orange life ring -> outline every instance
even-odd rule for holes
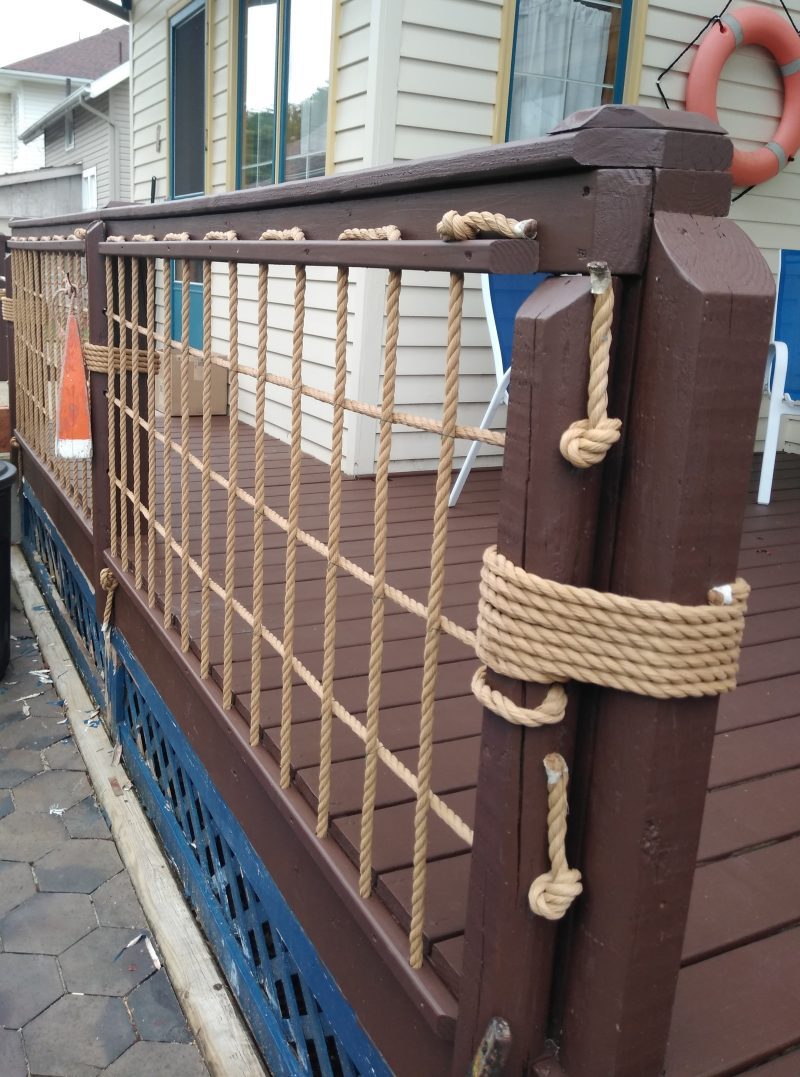
[[[770,52],[781,70],[784,86],[784,101],[783,114],[773,138],[759,149],[752,151],[734,149],[731,171],[734,183],[741,186],[750,186],[761,183],[775,176],[796,153],[800,145],[800,38],[790,23],[774,10],[752,7],[724,14],[718,24],[710,28],[702,40],[688,77],[686,100],[686,110],[701,113],[718,123],[716,102],[717,88],[723,66],[738,46],[758,45]]]

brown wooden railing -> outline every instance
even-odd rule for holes
[[[699,603],[711,585],[733,579],[772,303],[772,279],[753,244],[727,220],[730,144],[721,131],[697,117],[631,109],[603,109],[573,118],[548,139],[402,167],[164,205],[119,207],[57,221],[16,222],[6,263],[13,287],[17,434],[27,478],[71,545],[91,523],[91,550],[74,551],[104,605],[99,571],[110,568],[120,580],[113,616],[387,1062],[399,1074],[465,1073],[492,1017],[509,1021],[511,1042],[504,1072],[652,1077],[661,1071],[690,892],[717,700],[664,701],[571,683],[564,722],[531,730],[479,711],[470,694],[479,555],[495,525],[498,550],[517,565],[561,583],[683,603]],[[458,417],[459,359],[465,273],[539,271],[554,275],[525,302],[517,318],[507,430],[481,433]],[[75,472],[53,457],[51,432],[60,281],[67,265],[86,287],[94,450],[93,473]],[[593,306],[586,263],[599,259],[610,265],[616,300],[608,411],[622,420],[622,439],[601,466],[576,470],[557,451],[562,431],[586,413],[587,353]],[[529,883],[547,867],[547,799],[541,760],[555,750],[572,766],[568,858],[583,871],[586,892],[560,924],[535,917],[528,906]],[[415,411],[394,396],[403,361],[403,273],[421,269],[448,275],[436,317],[442,397]],[[380,270],[385,317],[378,351],[380,394],[360,400],[348,380],[351,268]],[[436,237],[436,225],[452,207],[538,220],[538,235],[446,242]],[[502,473],[472,473],[473,500],[446,510],[458,442],[474,437],[504,451]],[[343,481],[343,436],[352,415],[378,420],[374,476]],[[327,385],[307,376],[307,289],[319,282],[330,354]],[[404,427],[429,437],[437,473],[394,477],[391,446]],[[515,703],[538,706],[543,688],[490,673],[490,683]],[[191,347],[189,319],[194,264],[200,266],[203,346]],[[325,412],[330,424],[322,462],[305,454],[304,432]],[[434,923],[441,887],[467,910],[463,922]],[[289,414],[283,443],[264,432],[278,392]],[[211,414],[215,370],[227,383],[228,416]],[[342,238],[348,229],[377,229],[392,223],[403,238]],[[243,380],[251,378],[254,426],[239,422]],[[158,370],[165,400],[181,400],[176,414],[156,408]],[[172,332],[174,278],[181,296],[180,332]],[[191,388],[198,373],[202,414],[191,420]],[[276,359],[272,337],[290,339],[286,364]],[[82,227],[86,239],[42,239]],[[390,838],[400,859],[381,856]]]

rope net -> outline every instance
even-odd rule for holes
[[[250,743],[275,755],[283,788],[297,787],[315,807],[318,838],[336,837],[356,862],[360,894],[369,899],[381,877],[404,874],[411,964],[420,968],[427,948],[425,905],[427,871],[432,859],[469,851],[480,712],[468,686],[476,664],[474,624],[482,533],[468,565],[448,561],[449,496],[458,437],[503,447],[504,434],[458,424],[464,275],[449,273],[436,323],[443,398],[436,415],[398,407],[403,273],[384,271],[384,323],[375,399],[354,399],[348,371],[352,329],[351,271],[218,262],[106,255],[110,469],[112,549],[153,607],[161,607],[165,626],[179,632],[183,651],[197,655],[200,676],[218,682],[224,707],[238,712],[247,723]],[[396,439],[401,429],[425,433],[436,453],[436,474],[415,475],[393,495]],[[375,419],[374,473],[357,481],[345,476],[349,414]],[[457,776],[436,776],[454,739],[468,740],[468,759]],[[389,823],[406,852],[397,873],[383,844]],[[343,234],[343,263],[350,238],[394,242],[396,229]],[[470,585],[454,612],[445,583],[449,572]],[[304,452],[304,437],[318,438],[325,417],[325,462]],[[289,444],[269,436],[271,412],[281,407]],[[302,241],[302,231],[288,230],[261,238]],[[216,402],[220,370],[225,378],[227,409]],[[325,383],[312,359],[325,349]],[[160,397],[154,370],[161,365]],[[417,525],[403,529],[409,512]],[[251,423],[239,420],[251,408]]]
[[[71,306],[77,316],[82,343],[85,348],[88,332],[85,260],[82,254],[73,250],[45,251],[33,249],[12,249],[12,271],[14,291],[15,369],[17,404],[16,422],[18,430],[76,509],[88,522],[92,520],[92,494],[91,461],[77,459],[65,460],[56,455],[56,416],[58,384],[66,333],[67,319]]]

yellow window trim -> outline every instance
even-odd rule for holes
[[[205,97],[204,120],[204,193],[210,193],[211,158],[211,108],[213,101],[211,86],[211,51],[212,33],[210,21],[210,15],[216,0],[204,0],[205,32]],[[165,20],[166,66],[166,82],[167,90],[165,124],[165,142],[166,150],[165,161],[166,187],[168,192],[172,191],[171,115],[172,111],[172,76],[171,26],[173,18],[189,5],[192,0],[178,0],[167,9]]]

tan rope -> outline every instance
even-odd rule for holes
[[[292,665],[294,641],[296,584],[297,542],[301,489],[302,465],[302,359],[305,311],[306,269],[298,264],[295,268],[293,343],[291,371],[292,382],[289,502],[286,557],[282,678],[282,703],[280,741],[280,778],[282,787],[287,789],[291,778]]]
[[[102,630],[107,634],[110,627],[113,610],[114,598],[115,592],[118,586],[118,581],[112,571],[108,568],[102,568],[100,572],[100,583],[102,588],[106,593]]]
[[[749,587],[741,580],[709,595],[709,605],[694,606],[625,597],[556,583],[525,572],[491,547],[484,554],[479,603],[477,653],[482,662],[503,675],[522,680],[546,683],[573,679],[657,698],[679,698],[717,695],[734,689]],[[719,594],[724,593],[725,603],[719,604]]]
[[[181,558],[180,591],[181,648],[185,654],[190,648],[189,615],[190,600],[189,591],[189,537],[190,515],[189,465],[188,454],[190,427],[189,406],[190,402],[189,367],[190,264],[186,258],[181,263],[181,353],[180,357],[181,411],[181,445],[183,453],[181,460],[180,489],[181,499],[180,513],[181,523],[181,543],[183,550]]]
[[[336,643],[337,581],[341,526],[343,437],[344,429],[344,405],[346,380],[348,290],[349,270],[341,266],[337,272],[336,332],[334,401],[329,479],[329,517],[328,540],[329,554],[326,565],[320,744],[320,760],[318,788],[317,835],[321,838],[327,834],[330,803],[333,726],[333,697]]]
[[[471,682],[472,692],[482,705],[500,716],[510,723],[534,728],[545,725],[556,724],[562,720],[566,711],[567,697],[564,687],[559,683],[549,685],[545,699],[535,708],[527,708],[516,704],[498,690],[490,688],[486,682],[487,667],[481,664],[476,671]]]
[[[418,788],[414,824],[414,846],[410,938],[410,964],[417,969],[422,966],[425,911],[429,811],[430,807],[436,684],[445,578],[445,563],[448,517],[448,506],[454,451],[453,431],[456,423],[458,397],[464,282],[463,274],[451,273],[443,411],[443,436],[441,442],[435,494],[431,556],[431,570],[423,661],[418,773]]]
[[[392,270],[389,276],[386,294],[386,320],[381,422],[375,482],[372,601],[366,721],[365,770],[362,805],[359,864],[360,868],[360,892],[362,897],[369,897],[372,889],[372,869],[374,830],[374,813],[377,785],[380,703],[383,658],[387,560],[388,548],[389,471],[391,455],[392,431],[391,417],[395,402],[401,280],[400,270]]]
[[[476,238],[481,234],[496,235],[508,238],[534,238],[537,233],[537,223],[533,218],[519,221],[501,214],[482,211],[470,211],[462,215],[453,209],[445,213],[437,226],[437,233],[440,239],[448,241],[471,240]]]
[[[294,226],[288,229],[268,229],[261,233],[260,239],[264,241],[290,241],[301,242],[305,240],[305,233],[298,227]]]
[[[119,438],[120,478],[122,489],[127,490],[128,477],[127,422],[126,408],[127,402],[127,371],[125,365],[121,365],[119,372],[119,394],[120,398],[119,421]],[[124,500],[120,505],[120,556],[125,571],[129,568],[128,555],[128,506]],[[125,319],[126,303],[125,299],[126,283],[125,261],[121,258],[118,262],[118,277],[117,281],[118,303],[121,319]],[[127,346],[126,334],[124,330],[120,333],[120,342],[123,347]]]
[[[146,262],[146,323],[147,327],[146,342],[147,365],[148,455],[148,481],[147,502],[150,513],[147,536],[147,591],[149,608],[155,608],[156,600],[155,569],[156,565],[155,534],[154,523],[156,496],[156,449],[155,426],[156,388],[155,381],[156,369],[155,332],[156,310],[155,259],[149,257]]]
[[[105,257],[107,332],[107,397],[108,443],[110,496],[110,530],[111,552],[116,558],[118,550],[117,527],[117,494],[115,485],[116,471],[115,399],[115,375],[116,365],[114,361],[114,307],[113,265],[111,256]]]
[[[211,315],[211,262],[206,260],[203,264],[202,296],[203,300],[203,343],[204,359],[202,369],[202,457],[201,484],[201,563],[203,567],[201,585],[200,676],[205,679],[210,675],[209,641],[210,635],[210,549],[211,429],[212,425],[211,406],[211,378],[212,368],[210,362],[212,320]]]
[[[227,231],[210,231],[205,234],[204,239],[208,241],[236,241],[238,238],[236,231],[231,230]]]
[[[107,371],[109,350],[107,346],[86,342],[84,346],[84,353],[85,365],[88,372],[103,373]],[[113,347],[112,360],[115,369],[118,369],[121,365],[131,371],[135,369],[140,373],[148,373],[147,356],[133,355],[130,349],[123,349],[121,354],[119,347]],[[154,356],[156,364],[155,373],[159,372],[160,354],[156,350]]]
[[[15,299],[4,296],[0,301],[0,305],[2,309],[2,318],[8,322],[13,323],[15,318]]]
[[[253,748],[260,743],[261,691],[261,658],[262,634],[265,495],[265,405],[267,377],[268,299],[268,266],[259,264],[258,275],[258,309],[257,376],[255,390],[255,456],[253,514],[253,535],[254,543],[251,660],[250,743]]]
[[[172,260],[164,258],[162,270],[165,338],[164,343],[164,368],[162,389],[164,400],[164,449],[163,458],[164,480],[164,527],[165,531],[164,554],[164,628],[169,629],[172,624],[173,609],[174,571],[172,552],[172,424],[173,396],[171,327],[172,319]]]
[[[590,363],[588,393],[587,418],[573,422],[562,436],[559,449],[565,458],[576,467],[587,468],[603,460],[609,448],[619,440],[622,420],[609,418],[607,411],[608,399],[607,395],[614,302],[614,293],[607,263],[589,263],[592,280],[592,290],[595,295],[589,350]]]
[[[568,779],[568,767],[562,756],[554,752],[544,758],[548,789],[548,849],[551,866],[549,870],[536,878],[529,889],[529,904],[532,912],[549,920],[557,920],[562,918],[574,900],[583,890],[580,871],[568,866],[565,847],[568,807],[567,793]]]
[[[375,240],[398,241],[402,238],[400,229],[394,225],[387,225],[374,228],[348,228],[341,232],[338,237],[340,241],[357,240]]]
[[[223,706],[228,710],[233,704],[232,682],[233,664],[233,601],[235,581],[236,543],[236,509],[239,461],[239,384],[238,363],[239,341],[238,298],[238,266],[234,261],[228,264],[230,362],[229,395],[229,482],[227,506],[227,532],[226,541],[224,626],[223,631],[224,652],[223,657]]]
[[[134,418],[132,429],[132,455],[134,506],[133,526],[134,548],[134,575],[136,588],[141,589],[143,580],[142,569],[141,528],[141,446],[139,420],[140,408],[139,376],[138,372],[139,360],[139,335],[138,329],[132,333],[131,344],[132,361],[131,372],[131,402]],[[139,326],[139,289],[140,269],[139,258],[133,258],[131,264],[131,315],[134,325]]]

